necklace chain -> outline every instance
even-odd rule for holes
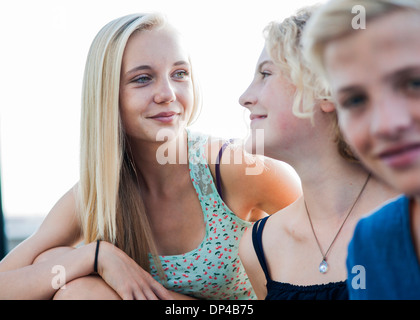
[[[316,235],[311,218],[310,217],[309,211],[305,199],[304,202],[306,211],[310,224],[312,231],[323,259],[319,267],[320,272],[322,273],[326,273],[328,269],[328,264],[326,263],[327,257],[328,254],[333,245],[342,229],[345,223],[353,210],[353,209],[361,196],[371,176],[371,174],[369,174],[366,180],[359,193],[349,210],[344,220],[334,238],[329,246],[327,250],[324,254],[319,241]]]

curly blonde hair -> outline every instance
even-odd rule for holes
[[[274,21],[270,23],[265,27],[264,32],[266,40],[266,48],[274,63],[281,67],[283,73],[296,88],[293,110],[294,114],[301,117],[312,117],[314,104],[321,99],[331,99],[329,92],[320,82],[318,75],[313,72],[303,56],[301,42],[301,37],[304,27],[312,14],[317,8],[317,6],[301,8],[296,14],[280,22]]]
[[[321,101],[325,100],[332,101],[330,91],[323,80],[324,79],[314,72],[312,66],[308,63],[303,54],[302,37],[303,31],[308,21],[319,6],[317,5],[301,8],[296,14],[280,22],[274,21],[268,24],[264,30],[264,34],[266,39],[266,48],[274,63],[280,67],[284,75],[296,88],[292,109],[294,114],[299,117],[313,119],[314,107]],[[334,132],[339,154],[349,161],[358,161],[345,141],[338,125],[337,117],[335,111],[331,118],[334,123]]]

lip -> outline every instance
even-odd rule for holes
[[[389,148],[379,153],[378,156],[381,160],[385,162],[385,164],[392,168],[397,169],[402,169],[407,168],[411,166],[420,159],[420,143],[411,143]]]
[[[251,114],[250,115],[250,119],[251,121],[258,120],[266,119],[267,117],[267,115]]]
[[[162,112],[152,116],[146,118],[151,119],[165,123],[169,123],[173,121],[179,114],[171,111],[172,112]]]

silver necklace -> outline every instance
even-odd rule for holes
[[[362,194],[371,176],[371,174],[369,174],[362,188],[354,202],[348,212],[343,222],[327,250],[324,254],[319,241],[317,237],[312,223],[307,205],[305,199],[304,202],[306,211],[311,227],[314,236],[320,251],[323,259],[319,265],[319,271],[323,274],[325,274],[328,270],[329,266],[327,262],[327,256],[334,243],[343,227],[348,218],[353,210],[354,207],[358,201]]]

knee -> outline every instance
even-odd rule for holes
[[[120,300],[121,298],[101,277],[92,275],[91,276],[87,276],[76,279],[66,284],[64,288],[59,289],[56,293],[53,298],[55,300]]]

